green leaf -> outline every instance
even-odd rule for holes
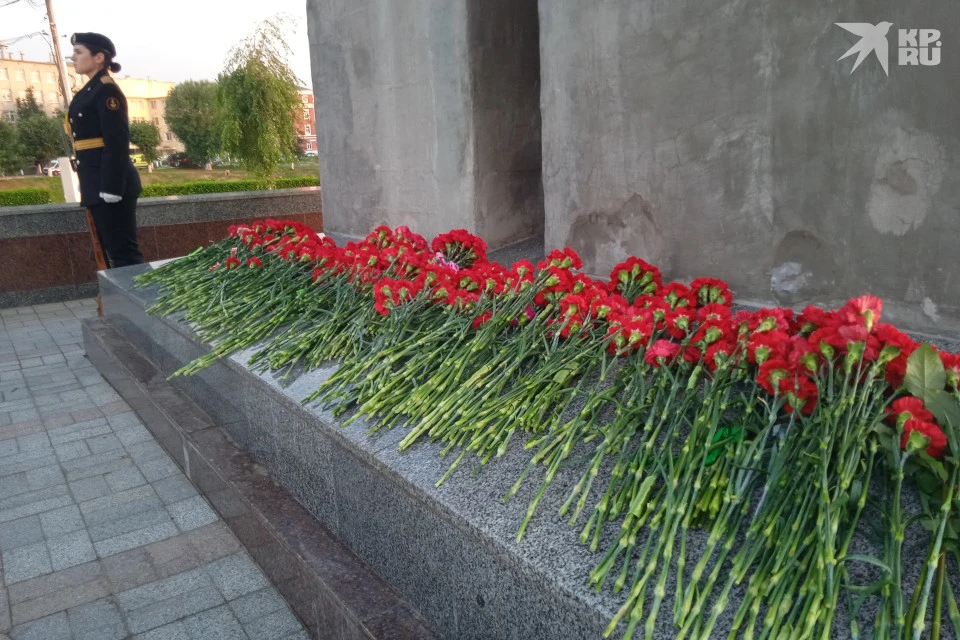
[[[948,426],[954,430],[960,427],[960,405],[954,396],[942,389],[932,391],[928,391],[926,396],[923,398],[925,406],[934,416],[939,424],[946,433],[950,433]]]
[[[924,464],[941,482],[945,484],[948,478],[948,472],[942,463],[928,454],[924,451],[922,451],[917,455],[922,459]]]
[[[907,390],[916,397],[926,400],[928,393],[932,391],[943,390],[946,383],[946,376],[943,364],[939,356],[929,344],[924,343],[909,356],[907,362],[907,370],[904,381]]]
[[[718,428],[712,440],[712,444],[715,444],[723,440],[736,436],[739,432],[740,428],[732,425]],[[712,448],[705,460],[705,464],[710,465],[714,464],[720,455],[723,448],[719,446]]]
[[[868,563],[876,566],[888,573],[892,573],[888,565],[876,558],[870,556],[855,554],[851,554],[845,556],[838,561],[841,562],[855,561]]]
[[[553,379],[556,383],[560,384],[564,384],[574,375],[574,371],[570,369],[560,369],[555,375]]]

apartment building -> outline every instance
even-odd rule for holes
[[[302,108],[299,114],[298,122],[296,122],[297,136],[300,147],[304,152],[317,152],[317,139],[316,130],[314,97],[312,89],[305,87],[298,87]]]
[[[0,119],[13,122],[16,118],[16,99],[26,99],[27,90],[32,88],[35,99],[51,116],[58,111],[65,110],[65,106],[56,65],[51,59],[45,62],[24,60],[23,54],[14,55],[5,44],[0,43]],[[68,66],[68,82],[74,91],[86,83],[86,78],[76,74]]]
[[[159,128],[161,142],[159,153],[163,157],[172,153],[184,151],[184,146],[176,137],[170,129],[165,119],[165,110],[166,98],[176,84],[172,82],[166,82],[149,79],[132,78],[127,76],[114,76],[117,83],[127,99],[128,105],[128,115],[131,122],[151,122]]]
[[[65,109],[56,65],[52,60],[45,62],[25,60],[22,54],[14,55],[5,44],[0,43],[0,118],[12,122],[16,121],[16,99],[26,99],[27,90],[32,88],[36,100],[51,116]],[[185,150],[183,144],[175,137],[165,120],[165,99],[176,83],[120,76],[115,76],[115,80],[127,98],[130,122],[151,122],[159,128],[161,140],[159,152],[162,156]],[[67,62],[68,82],[73,93],[87,83],[87,77],[76,74],[71,63]]]

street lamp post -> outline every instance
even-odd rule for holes
[[[52,0],[46,0],[46,5],[54,55],[59,76],[64,107],[64,113],[68,112],[71,99],[71,93],[64,56],[62,55],[52,2]],[[62,157],[58,160],[62,185],[66,202],[80,202],[79,182],[72,165],[69,157]]]

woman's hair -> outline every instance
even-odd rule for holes
[[[90,52],[92,57],[100,53],[104,54],[104,67],[113,73],[118,73],[121,69],[121,65],[118,63],[113,61],[113,58],[110,53],[99,48],[84,44]]]

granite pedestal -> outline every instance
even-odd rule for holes
[[[176,459],[193,473],[193,462],[209,440],[219,449],[233,442],[250,457],[250,468],[272,477],[391,589],[422,618],[443,638],[597,639],[620,603],[612,593],[595,594],[584,582],[597,557],[575,542],[580,528],[570,529],[555,514],[571,478],[559,477],[522,542],[515,543],[516,532],[540,479],[534,476],[520,494],[506,504],[501,500],[524,468],[526,457],[518,451],[486,466],[477,478],[467,463],[439,488],[434,486],[453,460],[439,456],[439,445],[419,444],[402,454],[396,448],[407,429],[394,429],[371,434],[361,420],[345,428],[331,414],[300,403],[333,369],[310,371],[283,388],[272,374],[257,375],[245,367],[250,351],[222,360],[196,376],[173,378],[172,385],[161,379],[208,350],[185,323],[144,313],[157,292],[133,288],[132,278],[150,267],[143,265],[99,273],[106,317],[86,328],[88,342],[100,343],[152,369],[144,383],[119,382],[118,389],[127,397],[137,386],[149,396],[160,382],[203,409],[207,421],[223,429],[203,429],[196,435],[189,424],[161,441],[178,453]],[[151,400],[133,401],[136,410],[157,411]]]
[[[467,459],[439,489],[435,485],[454,460],[440,456],[441,445],[421,442],[401,454],[396,446],[408,431],[404,428],[374,432],[360,419],[345,427],[342,418],[300,402],[334,371],[336,364],[289,379],[284,387],[273,373],[257,374],[246,368],[252,349],[224,359],[195,376],[177,377],[169,383],[161,379],[209,350],[186,324],[173,317],[148,316],[145,311],[156,298],[156,290],[133,288],[133,277],[150,267],[144,265],[99,273],[106,319],[100,325],[87,327],[89,341],[122,345],[118,349],[149,364],[152,378],[138,386],[151,397],[151,385],[162,384],[203,409],[206,423],[220,427],[192,432],[189,423],[174,438],[160,437],[194,477],[194,461],[209,441],[212,450],[236,446],[233,456],[246,461],[218,474],[243,487],[247,477],[267,474],[281,486],[260,496],[291,495],[321,527],[324,536],[355,554],[357,575],[368,577],[380,615],[391,611],[417,629],[379,636],[367,624],[375,618],[369,610],[344,609],[347,619],[374,637],[441,637],[460,640],[472,638],[563,639],[599,638],[626,596],[605,589],[597,593],[586,585],[587,577],[600,558],[577,542],[582,522],[571,529],[556,511],[581,473],[581,466],[560,470],[521,543],[516,543],[516,532],[542,477],[536,470],[513,500],[502,501],[530,458],[517,443],[505,456],[478,469]],[[928,538],[918,528],[907,532],[904,584],[914,584]],[[671,577],[654,637],[665,639],[677,635],[669,616],[673,590]],[[705,533],[692,530],[688,540],[688,561],[694,561],[705,547]],[[728,625],[740,596],[735,588],[718,628]],[[335,593],[338,586],[326,587],[322,566],[313,568],[316,587]],[[835,637],[849,637],[844,611],[838,611]],[[310,608],[311,593],[300,593],[299,613]],[[270,523],[273,514],[262,515],[266,531],[285,530]],[[153,401],[132,403],[138,411],[152,411]],[[242,528],[247,515],[224,516]],[[863,621],[874,617],[869,603],[860,611]],[[307,527],[311,518],[286,519]],[[252,554],[269,565],[272,554]],[[599,545],[605,549],[615,524]],[[856,575],[856,582],[866,584],[869,576]],[[127,397],[129,382],[117,387]],[[279,548],[291,547],[281,534]],[[252,509],[268,513],[270,504]],[[285,535],[297,537],[290,525]],[[868,545],[857,552],[874,553]]]

